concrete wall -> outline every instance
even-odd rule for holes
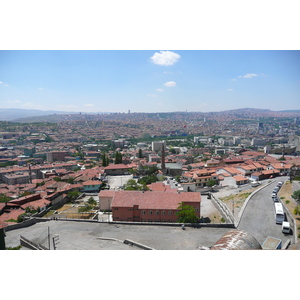
[[[36,222],[35,218],[30,218],[32,219],[29,219],[25,221],[11,225],[8,226],[3,229],[6,231],[6,232],[11,230],[27,227],[32,225],[36,223]]]

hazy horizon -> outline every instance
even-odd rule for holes
[[[188,111],[199,112],[212,112],[251,107],[276,111],[300,109],[300,51],[276,50],[187,50],[180,51],[172,50],[92,50],[48,51],[42,50],[20,51],[1,50],[0,55],[0,108],[16,108],[88,113],[94,111],[115,113],[140,112],[147,113]]]

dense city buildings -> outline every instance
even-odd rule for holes
[[[176,222],[178,208],[181,203],[187,203],[195,208],[196,214],[200,218],[201,193],[205,193],[214,187],[241,186],[255,180],[260,180],[290,174],[292,168],[300,165],[299,152],[299,137],[300,131],[299,112],[275,112],[268,110],[243,109],[216,113],[199,113],[193,112],[163,113],[93,114],[55,115],[10,122],[0,121],[0,191],[1,201],[0,220],[7,227],[31,206],[40,211],[53,207],[59,207],[68,201],[72,201],[74,192],[82,193],[93,193],[99,195],[99,210],[112,212],[112,221],[150,222]],[[107,177],[130,176],[131,180],[123,180],[118,186],[110,187]],[[167,182],[162,184],[167,177]]]

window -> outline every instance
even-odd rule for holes
[[[195,208],[195,212],[198,212],[200,210],[197,208]]]
[[[114,208],[114,210],[118,210],[118,208]]]
[[[146,211],[144,210],[142,210],[142,215],[145,215],[146,213]]]
[[[168,211],[168,215],[172,215],[172,211]]]
[[[162,212],[161,210],[161,214],[164,215],[166,215],[164,214],[166,213],[164,209]]]
[[[133,209],[129,208],[128,211],[131,211]]]
[[[156,215],[159,215],[159,211],[157,209],[155,212]]]
[[[152,210],[149,210],[148,213],[150,215],[152,215]]]

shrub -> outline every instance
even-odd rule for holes
[[[285,203],[288,204],[291,202],[288,200],[286,200]]]
[[[299,210],[298,206],[294,209],[293,213],[294,211],[294,215],[296,215],[300,214],[300,210]]]
[[[7,247],[6,250],[21,250],[19,249],[23,246],[21,245],[14,247]]]
[[[13,219],[9,219],[9,220],[4,221],[6,222],[19,222],[17,220]]]

